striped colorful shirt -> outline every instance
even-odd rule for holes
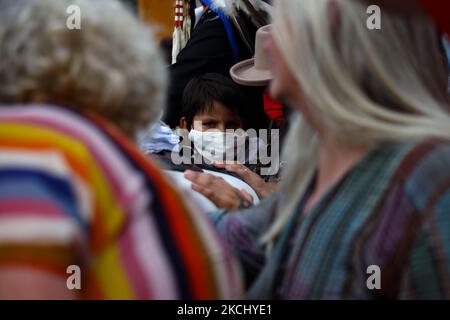
[[[112,125],[96,115],[83,116],[61,108],[46,106],[2,106],[0,110],[0,266],[25,266],[54,273],[65,279],[69,276],[66,269],[73,264],[80,267],[82,279],[81,299],[212,299],[241,297],[241,283],[239,269],[204,215],[186,204],[181,196],[160,172],[158,168]]]
[[[211,217],[224,237],[240,256],[248,275],[256,276],[249,293],[250,298],[265,299],[272,298],[293,299],[450,299],[450,142],[429,140],[418,143],[385,144],[372,151],[346,174],[321,200],[307,215],[303,215],[303,204],[299,205],[289,224],[277,241],[269,258],[265,257],[265,247],[261,245],[259,240],[273,221],[277,206],[283,199],[281,192],[261,203],[261,207],[222,216],[218,213],[212,213]]]

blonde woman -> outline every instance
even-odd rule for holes
[[[187,203],[165,178],[153,162],[139,152],[133,141],[139,130],[146,127],[161,112],[166,82],[160,55],[155,45],[151,30],[142,24],[116,0],[1,0],[0,8],[0,299],[202,299],[239,298],[241,290],[239,273],[232,257],[224,248],[200,211]],[[66,24],[69,6],[80,14],[80,29],[69,29]]]
[[[290,134],[289,148],[285,156],[290,167],[285,173],[282,190],[251,211],[211,216],[228,241],[240,255],[248,273],[255,277],[248,296],[255,298],[309,299],[450,298],[450,128],[449,103],[446,91],[446,69],[439,58],[439,40],[434,25],[426,16],[418,15],[407,17],[385,12],[382,16],[382,30],[372,31],[366,27],[366,7],[360,1],[339,0],[277,0],[272,39],[266,46],[271,53],[274,76],[270,94],[297,109],[295,124]]]

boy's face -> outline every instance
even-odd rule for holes
[[[215,101],[214,102],[210,111],[197,115],[193,118],[192,129],[199,131],[215,130],[217,131],[224,132],[228,129],[232,129],[234,130],[242,128],[242,120],[238,112],[225,107],[222,103]],[[182,128],[187,126],[183,126],[184,119],[182,119]]]

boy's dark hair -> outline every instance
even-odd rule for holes
[[[186,118],[189,127],[192,126],[193,119],[196,115],[210,111],[212,109],[214,101],[220,102],[222,104],[227,108],[234,111],[237,111],[242,119],[245,100],[238,85],[236,84],[230,79],[220,74],[213,73],[209,73],[194,78],[190,81],[184,90],[182,100],[182,116]]]

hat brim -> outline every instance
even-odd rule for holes
[[[230,74],[232,78],[236,83],[247,86],[267,86],[273,78],[270,70],[259,70],[254,67],[255,59],[250,59],[241,62],[233,66],[230,70]]]

